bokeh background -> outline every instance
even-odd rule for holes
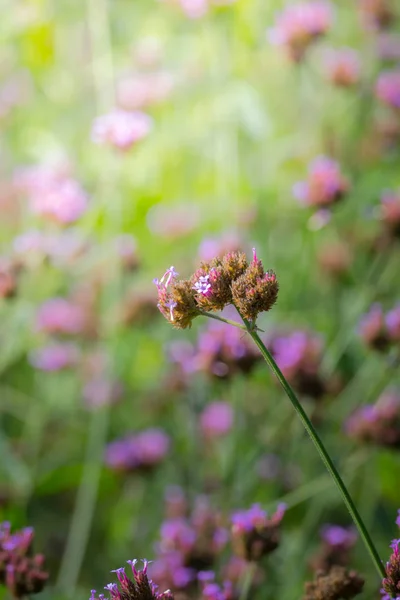
[[[152,281],[172,265],[185,278],[202,261],[238,248],[250,255],[254,245],[266,268],[275,269],[280,285],[279,303],[257,323],[297,391],[349,486],[382,557],[387,558],[390,539],[398,536],[400,418],[399,361],[400,319],[399,299],[400,161],[400,37],[395,0],[315,2],[301,8],[275,0],[152,0],[2,1],[0,25],[0,210],[0,520],[10,520],[14,528],[35,527],[35,550],[45,553],[50,579],[42,598],[86,598],[114,578],[109,572],[135,557],[155,559],[168,536],[165,518],[203,510],[229,533],[231,513],[258,503],[272,513],[281,502],[287,503],[279,548],[258,566],[259,573],[251,585],[246,564],[237,565],[234,577],[243,600],[252,584],[251,596],[289,600],[301,597],[304,581],[312,579],[316,558],[327,551],[321,536],[327,523],[350,527],[350,517],[282,391],[243,335],[199,317],[190,330],[175,331],[157,310],[157,291]],[[379,583],[362,542],[352,540],[341,559],[367,577],[364,598],[379,598]],[[232,552],[228,538],[204,567],[214,568],[220,583]],[[199,592],[181,583],[175,585],[184,597],[199,597]]]

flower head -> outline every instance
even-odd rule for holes
[[[357,52],[350,48],[341,48],[343,49],[333,50],[327,53],[325,61],[326,73],[329,80],[335,85],[341,87],[351,87],[358,83],[360,76],[361,65],[359,56]]]
[[[390,547],[393,551],[385,566],[386,577],[382,580],[382,600],[390,600],[394,599],[397,600],[400,596],[400,539],[395,539],[391,542]]]
[[[152,470],[163,461],[168,453],[170,445],[170,440],[166,433],[162,430],[157,428],[151,428],[138,433],[130,435],[110,443],[106,448],[105,457],[105,461],[108,466],[114,470],[123,472],[144,471]]]
[[[303,205],[318,208],[330,206],[342,199],[349,188],[349,184],[342,174],[338,163],[330,158],[323,156],[319,156],[309,165],[308,177],[306,181],[296,183],[293,189],[294,195]]]
[[[396,110],[400,110],[400,69],[394,69],[392,70],[384,71],[378,77],[375,88],[375,92],[378,99],[384,104]]]
[[[263,556],[272,552],[278,547],[280,538],[279,526],[287,507],[283,504],[279,505],[277,510],[270,518],[259,504],[254,504],[250,509],[238,511],[232,515],[232,540],[233,546],[237,554],[249,561],[257,561]]]
[[[306,583],[305,588],[305,594],[302,600],[332,600],[351,599],[358,595],[362,591],[364,584],[364,580],[354,571],[347,571],[344,567],[338,566],[333,566],[328,572],[320,571],[316,574],[314,581]]]
[[[130,112],[119,109],[115,109],[113,112],[99,117],[95,120],[92,129],[92,140],[97,144],[109,144],[121,150],[128,150],[150,133],[152,126],[152,119],[146,114],[139,111]]]

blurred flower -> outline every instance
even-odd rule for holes
[[[91,408],[104,406],[114,404],[120,400],[123,393],[123,387],[121,383],[107,379],[104,375],[93,378],[85,383],[82,390],[82,395],[86,406]]]
[[[85,316],[81,307],[66,299],[59,297],[55,297],[43,303],[39,308],[36,319],[36,325],[38,330],[49,334],[77,334],[82,332],[85,324]]]
[[[297,62],[301,60],[309,46],[318,38],[329,30],[332,24],[333,18],[333,13],[331,4],[324,0],[310,0],[312,1],[301,2],[288,6],[280,13],[272,30],[270,30],[268,36],[271,43],[284,46],[292,60]]]
[[[385,320],[388,337],[391,342],[400,342],[400,304],[395,307],[386,314]]]
[[[237,597],[233,589],[232,583],[229,581],[224,581],[221,586],[214,581],[215,575],[213,571],[208,571],[206,572],[200,572],[198,576],[201,586],[200,600],[232,600]]]
[[[110,600],[173,600],[173,595],[170,590],[161,593],[157,592],[158,588],[148,577],[147,571],[149,562],[145,559],[143,561],[143,570],[136,569],[137,559],[127,561],[131,567],[133,575],[131,580],[126,574],[124,568],[115,569],[115,572],[119,581],[119,585],[110,583],[104,588],[110,593]],[[96,590],[92,590],[90,600],[104,600],[104,594],[96,595]]]
[[[389,33],[385,32],[380,34],[377,39],[377,51],[378,55],[381,60],[390,61],[400,61],[400,36],[395,33]]]
[[[350,563],[350,552],[357,540],[357,531],[352,527],[347,528],[337,525],[328,524],[322,527],[320,534],[322,539],[322,546],[317,553],[311,560],[311,566],[316,571],[321,570],[327,573],[333,565],[346,566]]]
[[[10,594],[14,598],[23,598],[42,591],[48,578],[48,573],[44,571],[44,563],[45,559],[43,555],[33,553],[33,543],[34,533],[33,528],[29,527],[17,531],[12,534],[10,523],[4,522],[0,524],[0,583],[6,586]]]
[[[230,252],[238,252],[241,248],[241,242],[239,236],[234,232],[226,232],[219,237],[209,238],[204,238],[199,246],[198,257],[200,261],[209,261],[216,257],[221,257]]]
[[[293,188],[293,195],[304,205],[318,208],[329,206],[342,199],[344,195],[348,192],[349,184],[342,174],[338,163],[330,158],[324,156],[320,156],[313,160],[309,167],[308,176],[307,180],[295,184]]]
[[[0,298],[9,298],[15,295],[17,287],[17,270],[11,261],[0,257]]]
[[[115,238],[114,241],[117,253],[121,260],[123,267],[128,271],[136,269],[139,265],[139,261],[137,248],[137,244],[135,239],[132,235],[128,234],[122,234]]]
[[[159,37],[151,36],[146,36],[139,39],[136,44],[134,50],[134,59],[140,68],[148,69],[159,65],[164,55],[164,50],[162,42]]]
[[[352,262],[353,257],[348,244],[342,241],[338,241],[327,244],[318,251],[318,261],[322,272],[334,278],[340,277],[348,272]]]
[[[174,78],[170,73],[163,71],[157,71],[148,73],[138,73],[121,80],[118,84],[117,89],[117,101],[119,106],[124,110],[130,111],[140,109],[144,109],[163,102],[168,99],[172,92],[174,87]]]
[[[97,144],[108,144],[125,151],[129,149],[149,134],[152,128],[152,119],[145,113],[138,111],[129,112],[119,109],[115,109],[114,111],[102,116],[96,118],[93,124],[92,131],[92,141]]]
[[[327,78],[335,85],[342,87],[349,87],[357,84],[360,78],[361,64],[359,54],[354,50],[350,48],[343,48],[341,49],[328,51],[325,58],[325,65]]]
[[[395,109],[400,109],[400,69],[394,69],[392,70],[384,71],[378,77],[375,88],[375,92],[378,99],[384,104]]]
[[[279,505],[277,510],[270,518],[259,504],[255,504],[249,509],[236,512],[232,515],[232,543],[235,553],[248,561],[257,561],[267,554],[271,553],[278,547],[280,538],[279,526],[284,515],[286,508],[283,504]]]
[[[51,343],[46,346],[31,352],[29,356],[29,361],[31,365],[38,369],[45,371],[57,371],[74,367],[78,364],[79,358],[79,351],[77,346],[71,343]]]
[[[363,21],[368,28],[383,29],[391,25],[395,17],[392,0],[358,0],[359,7]]]
[[[185,495],[181,487],[176,485],[172,485],[167,487],[164,498],[165,502],[165,511],[167,519],[171,519],[180,518],[185,516],[187,512],[187,504]]]
[[[152,234],[163,238],[172,239],[181,237],[190,233],[199,225],[200,213],[198,207],[191,203],[175,205],[170,205],[161,203],[151,207],[147,214],[146,220],[148,227]]]
[[[358,326],[358,332],[363,341],[366,345],[378,350],[386,349],[388,344],[387,335],[383,310],[380,304],[374,303],[366,314],[362,316]]]
[[[391,542],[390,547],[392,549],[392,553],[388,561],[386,562],[385,567],[386,576],[382,582],[382,600],[398,600],[400,591],[400,539],[396,539]]]
[[[389,389],[382,393],[377,402],[373,405],[369,404],[360,407],[348,418],[345,424],[345,430],[348,436],[362,442],[372,442],[379,446],[396,448],[400,446],[400,393],[395,390]]]
[[[105,462],[112,470],[127,472],[152,470],[164,460],[169,450],[170,444],[170,440],[166,433],[162,430],[157,428],[151,428],[115,441],[108,444],[105,454]]]
[[[237,0],[160,0],[172,5],[180,7],[183,12],[188,18],[193,19],[197,19],[202,17],[206,15],[212,6],[227,6],[234,3]]]
[[[200,416],[200,425],[203,435],[209,439],[222,437],[227,434],[231,430],[233,423],[234,415],[232,407],[228,402],[220,401],[215,401],[207,405]]]
[[[400,235],[400,190],[395,191],[388,190],[381,195],[381,208],[380,215],[387,231],[393,235],[398,236]]]
[[[328,390],[328,384],[322,377],[320,370],[323,350],[323,344],[320,336],[304,331],[296,330],[286,335],[279,335],[273,336],[270,342],[272,353],[279,367],[284,375],[295,388],[301,393],[316,399],[321,398]]]
[[[60,224],[65,225],[75,222],[86,212],[88,201],[87,196],[78,182],[70,177],[63,166],[53,167],[35,166],[18,170],[15,175],[14,181],[16,188],[27,196],[32,212],[55,221]]]
[[[305,594],[301,600],[340,600],[344,598],[350,600],[359,594],[363,590],[364,584],[364,580],[354,571],[347,571],[344,567],[338,566],[334,566],[328,572],[318,571],[313,582],[307,582],[305,585]]]

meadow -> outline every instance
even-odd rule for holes
[[[112,600],[315,600],[400,598],[400,376],[400,8],[395,0],[291,0],[82,0],[1,0],[0,39],[0,598],[33,598],[59,600],[98,598],[106,584],[121,582],[103,593]],[[336,466],[368,533],[366,544],[280,382],[261,356],[255,337],[265,344]],[[138,582],[147,572],[159,589],[144,593]],[[122,573],[109,573],[124,566],[137,585],[130,589]]]

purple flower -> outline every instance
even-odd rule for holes
[[[400,341],[400,304],[387,313],[385,319],[388,335],[391,341],[396,341],[394,342]]]
[[[336,50],[331,50],[326,54],[325,61],[326,74],[329,80],[334,84],[341,87],[349,87],[354,85],[359,81],[361,66],[359,55],[356,51],[350,48],[343,48]]]
[[[358,332],[365,344],[374,348],[378,349],[386,347],[387,341],[386,342],[385,320],[383,310],[380,304],[374,303],[366,314],[362,316],[358,326]]]
[[[193,289],[198,293],[203,295],[206,296],[210,296],[212,293],[212,286],[209,280],[210,279],[210,275],[208,274],[203,276],[199,276],[199,278],[192,288]]]
[[[232,407],[228,402],[220,401],[216,401],[207,405],[200,417],[200,424],[203,435],[207,438],[217,438],[226,435],[231,429],[233,424],[234,414]]]
[[[249,561],[257,561],[263,556],[272,552],[278,547],[280,538],[279,526],[287,508],[284,504],[280,504],[274,514],[270,518],[259,504],[254,504],[250,509],[234,512],[231,518],[232,524],[232,543],[236,554],[240,557],[244,558]]]
[[[150,428],[139,433],[128,436],[110,443],[106,448],[105,459],[106,464],[111,468],[117,471],[131,471],[142,470],[146,471],[155,467],[164,460],[169,450],[170,440],[166,433],[162,429]]]
[[[270,31],[268,36],[271,43],[285,47],[290,58],[296,62],[302,59],[308,47],[319,37],[324,34],[330,29],[333,19],[333,13],[331,4],[323,0],[310,0],[312,1],[301,2],[288,6],[281,12],[276,21],[274,28]]]
[[[353,546],[357,539],[357,532],[352,528],[348,528],[337,525],[333,525],[327,524],[322,528],[321,532],[321,536],[324,542],[333,547],[349,548]]]
[[[77,366],[79,359],[79,350],[77,346],[71,343],[51,343],[46,346],[31,352],[29,356],[29,362],[36,368],[45,371],[59,371]]]
[[[293,195],[304,205],[318,208],[329,206],[335,203],[341,199],[349,189],[349,184],[342,174],[338,163],[330,158],[324,156],[320,156],[313,160],[309,167],[307,180],[296,183],[293,188]]]
[[[400,69],[383,71],[379,76],[376,83],[375,90],[376,96],[381,102],[394,109],[400,109]]]
[[[50,334],[77,334],[81,332],[85,324],[85,316],[81,307],[73,303],[66,299],[59,297],[55,297],[42,304],[38,311],[36,323],[38,330]]]
[[[96,118],[93,124],[92,131],[92,141],[98,144],[109,144],[121,150],[126,151],[133,147],[139,141],[146,137],[150,133],[152,126],[152,119],[147,115],[139,111],[130,112],[119,109],[115,109],[113,112]]]

